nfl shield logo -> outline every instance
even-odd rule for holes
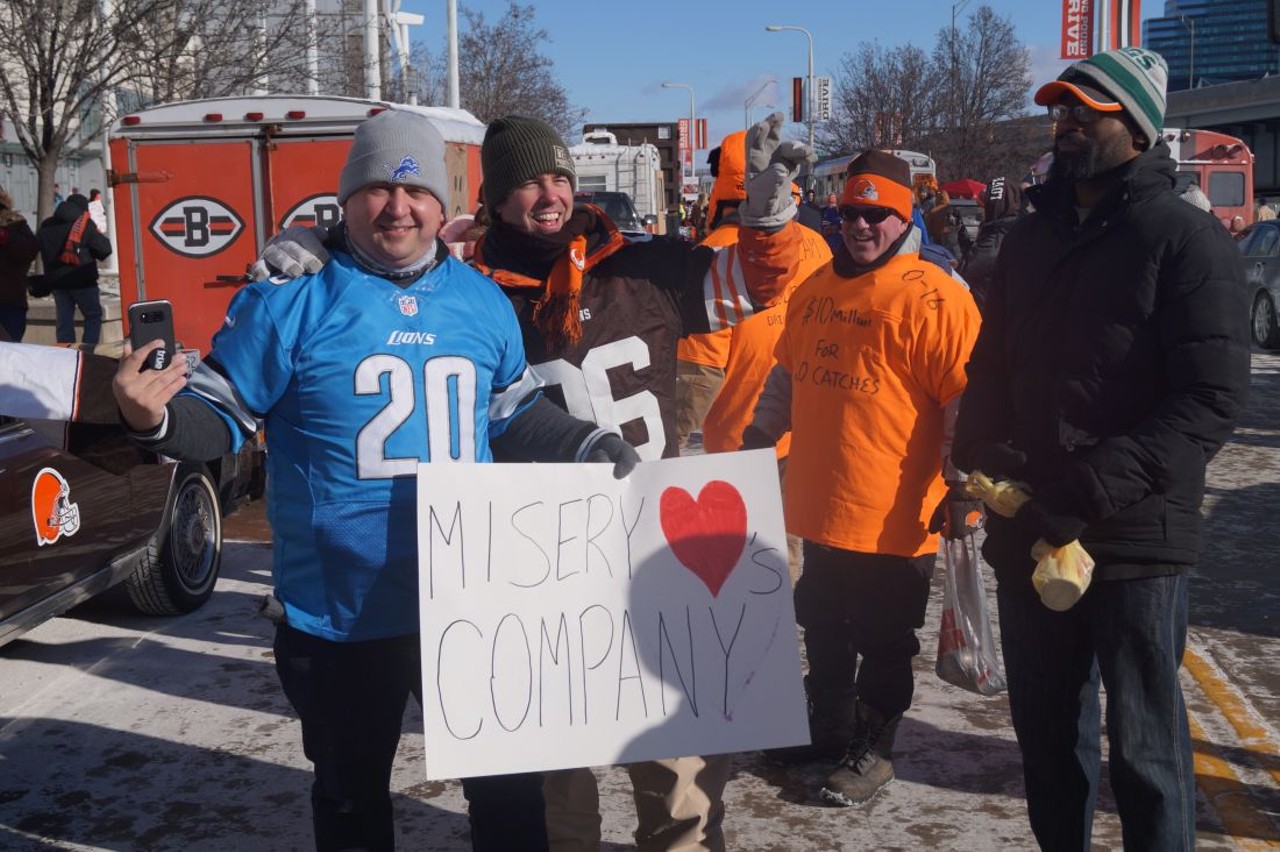
[[[398,298],[398,306],[401,313],[408,317],[414,317],[418,312],[418,307],[416,297],[412,295],[403,295]]]

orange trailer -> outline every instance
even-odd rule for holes
[[[450,182],[449,215],[473,213],[481,180],[479,151],[486,127],[465,110],[413,106],[350,98],[270,95],[188,101],[158,106],[124,116],[114,124],[109,142],[112,165],[108,180],[114,191],[115,242],[119,260],[121,304],[146,299],[167,299],[173,303],[176,337],[187,347],[206,352],[233,293],[247,282],[246,271],[272,235],[287,225],[334,224],[342,217],[336,198],[338,178],[356,126],[368,116],[388,108],[414,110],[427,116],[443,134]]]

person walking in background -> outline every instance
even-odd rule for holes
[[[959,271],[967,283],[980,310],[984,307],[987,292],[1001,244],[1008,233],[1024,214],[1023,203],[1023,193],[1018,181],[1011,177],[1006,176],[996,178],[990,182],[981,195],[985,218],[979,229],[977,237],[966,253],[959,267]]]
[[[55,208],[65,200],[58,183],[55,183],[53,187],[53,203]]]
[[[88,200],[83,195],[73,194],[55,208],[54,215],[42,222],[37,233],[43,265],[46,286],[52,289],[56,308],[56,340],[60,343],[76,343],[75,316],[78,309],[84,322],[82,342],[87,348],[96,345],[100,339],[103,311],[100,298],[98,261],[109,257],[112,252],[111,244],[92,221],[88,209]]]
[[[1153,52],[1131,47],[1101,53],[1073,64],[1034,95],[1056,122],[1053,162],[1047,183],[1027,190],[1036,210],[1014,226],[1001,246],[956,428],[953,457],[959,468],[1026,484],[1032,496],[1010,520],[990,512],[983,555],[995,569],[1001,638],[1013,724],[1021,752],[1030,825],[1042,849],[1089,850],[1101,768],[1101,687],[1105,688],[1109,776],[1127,849],[1192,849],[1195,844],[1196,784],[1190,735],[1178,674],[1187,640],[1188,574],[1199,558],[1206,465],[1228,438],[1245,403],[1250,377],[1248,294],[1241,255],[1213,216],[1182,201],[1174,191],[1177,167],[1161,135],[1168,70],[1164,58]],[[1036,542],[1058,548],[1078,540],[1095,562],[1091,585],[1066,611],[1049,610],[1032,584]]]
[[[88,211],[92,220],[102,234],[109,236],[110,232],[108,225],[105,208],[101,191],[95,188],[90,190],[89,196]]]
[[[811,745],[768,753],[780,762],[840,762],[821,788],[822,799],[841,807],[866,802],[894,778],[892,758],[897,728],[914,695],[912,660],[921,650],[915,631],[922,627],[940,538],[931,531],[933,517],[949,493],[943,474],[949,423],[965,386],[964,368],[980,324],[978,309],[963,283],[920,254],[920,237],[912,222],[912,188],[909,164],[888,152],[869,150],[851,162],[841,202],[843,242],[832,263],[821,268],[791,295],[774,367],[742,439],[743,449],[773,447],[789,427],[792,435],[784,500],[787,530],[804,538],[804,566],[795,590],[795,616],[803,629],[809,671],[804,683],[810,702]]]
[[[797,204],[797,222],[821,235],[823,223],[821,209],[813,202],[814,192],[811,188],[807,193],[807,200],[802,201],[799,195],[799,186],[795,184],[795,192]]]
[[[317,850],[392,850],[396,843],[389,783],[408,696],[422,701],[416,542],[412,532],[417,504],[412,478],[419,462],[490,462],[493,449],[520,460],[614,462],[614,476],[624,476],[639,459],[615,432],[569,416],[546,400],[525,356],[520,329],[510,303],[493,283],[452,257],[439,238],[449,191],[444,141],[429,119],[413,112],[386,110],[359,124],[338,182],[337,199],[344,213],[331,263],[308,279],[252,283],[236,294],[194,389],[173,397],[187,382],[184,358],[163,371],[139,369],[152,345],[123,358],[114,383],[122,417],[144,446],[177,459],[205,461],[232,450],[264,420],[272,495],[268,512],[274,538],[273,594],[282,608],[273,646],[279,682],[301,721],[304,752],[315,768],[311,799]],[[473,848],[487,852],[546,849],[546,829],[538,774],[463,778]],[[387,430],[378,428],[382,412],[399,405],[428,413]],[[495,790],[509,794],[496,808]]]
[[[842,226],[842,221],[839,208],[839,196],[835,193],[831,193],[827,196],[826,203],[822,210],[822,233],[833,255],[838,252],[843,242],[843,238],[841,234]]]
[[[0,325],[14,343],[21,341],[25,333],[28,307],[27,284],[28,270],[39,252],[39,242],[21,213],[13,209],[12,197],[0,187]]]

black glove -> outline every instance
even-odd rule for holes
[[[612,433],[606,433],[597,439],[592,445],[585,458],[586,462],[598,463],[613,462],[613,475],[615,479],[621,479],[626,477],[641,460],[634,448],[617,435]]]
[[[739,449],[746,450],[769,448],[775,447],[777,442],[761,429],[753,425],[749,425],[744,428]]]
[[[1079,539],[1087,524],[1081,519],[1054,509],[1042,501],[1034,498],[1020,508],[1013,519],[1014,525],[1033,541],[1042,538],[1052,547],[1057,548]]]
[[[964,490],[963,484],[956,483],[949,485],[948,491],[933,513],[927,530],[931,533],[940,533],[947,539],[962,539],[982,528],[985,523],[985,508],[981,500],[969,496]]]
[[[971,470],[979,470],[994,480],[1018,478],[1027,462],[1026,454],[1003,443],[984,443],[975,449],[973,456],[973,465]]]

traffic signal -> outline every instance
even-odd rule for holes
[[[1274,43],[1280,44],[1280,0],[1268,0],[1268,26],[1267,30],[1269,40]]]

